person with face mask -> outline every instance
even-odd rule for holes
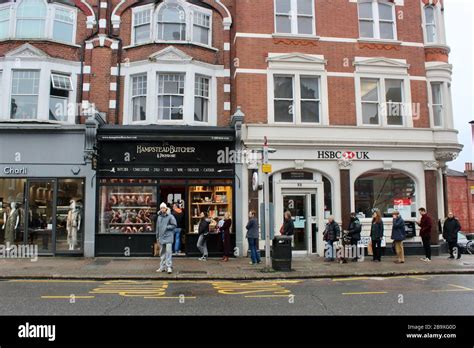
[[[458,234],[461,230],[461,226],[458,220],[454,216],[453,212],[449,212],[447,218],[444,223],[443,228],[443,238],[447,241],[448,245],[449,253],[450,255],[448,259],[455,259],[454,253],[455,248],[457,252],[457,259],[461,259],[461,253],[458,247]]]

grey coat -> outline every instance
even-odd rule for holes
[[[247,226],[246,225],[247,233],[247,238],[259,238],[259,228],[258,223],[256,218],[253,218],[249,220]]]
[[[172,214],[164,214],[160,212],[158,215],[156,226],[156,237],[160,244],[164,245],[165,244],[172,244],[174,240],[174,231],[177,225],[176,220]]]

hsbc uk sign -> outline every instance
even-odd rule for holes
[[[348,160],[370,160],[369,152],[363,151],[328,151],[320,150],[322,151],[317,151],[317,159],[327,159]]]

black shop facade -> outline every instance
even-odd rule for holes
[[[107,125],[99,128],[97,138],[97,202],[95,255],[101,256],[147,257],[152,255],[154,243],[156,239],[156,221],[161,203],[166,203],[172,210],[174,205],[182,213],[180,245],[181,255],[192,256],[200,255],[197,248],[198,228],[201,213],[205,212],[215,223],[211,224],[211,232],[208,238],[208,247],[210,256],[222,256],[222,237],[214,226],[228,212],[235,222],[235,187],[234,183],[235,173],[234,164],[229,163],[227,155],[233,152],[235,145],[235,130],[231,128],[216,127],[156,126],[117,126]],[[232,248],[235,246],[235,231],[231,231]]]

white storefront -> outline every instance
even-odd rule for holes
[[[390,244],[391,224],[390,212],[394,209],[401,209],[406,221],[416,221],[418,208],[427,207],[436,219],[444,215],[443,184],[443,169],[446,163],[456,157],[461,148],[457,141],[457,131],[451,130],[416,129],[377,129],[370,127],[303,127],[293,126],[290,133],[287,126],[269,125],[245,125],[242,136],[244,147],[248,150],[260,150],[266,135],[270,147],[277,151],[269,156],[272,169],[270,184],[271,200],[274,204],[274,234],[278,236],[285,209],[295,212],[293,218],[299,235],[295,236],[294,254],[322,254],[324,249],[322,231],[329,215],[334,215],[337,222],[345,229],[349,212],[359,213],[364,227],[363,235],[367,235],[370,228],[371,208],[379,208],[384,215],[386,241]],[[252,171],[257,167],[250,164],[243,171],[243,197],[247,197],[249,202],[258,195],[258,205],[251,206],[252,210],[263,201],[263,191],[253,192],[250,184]],[[243,211],[243,223],[247,221],[249,207],[245,203]]]

